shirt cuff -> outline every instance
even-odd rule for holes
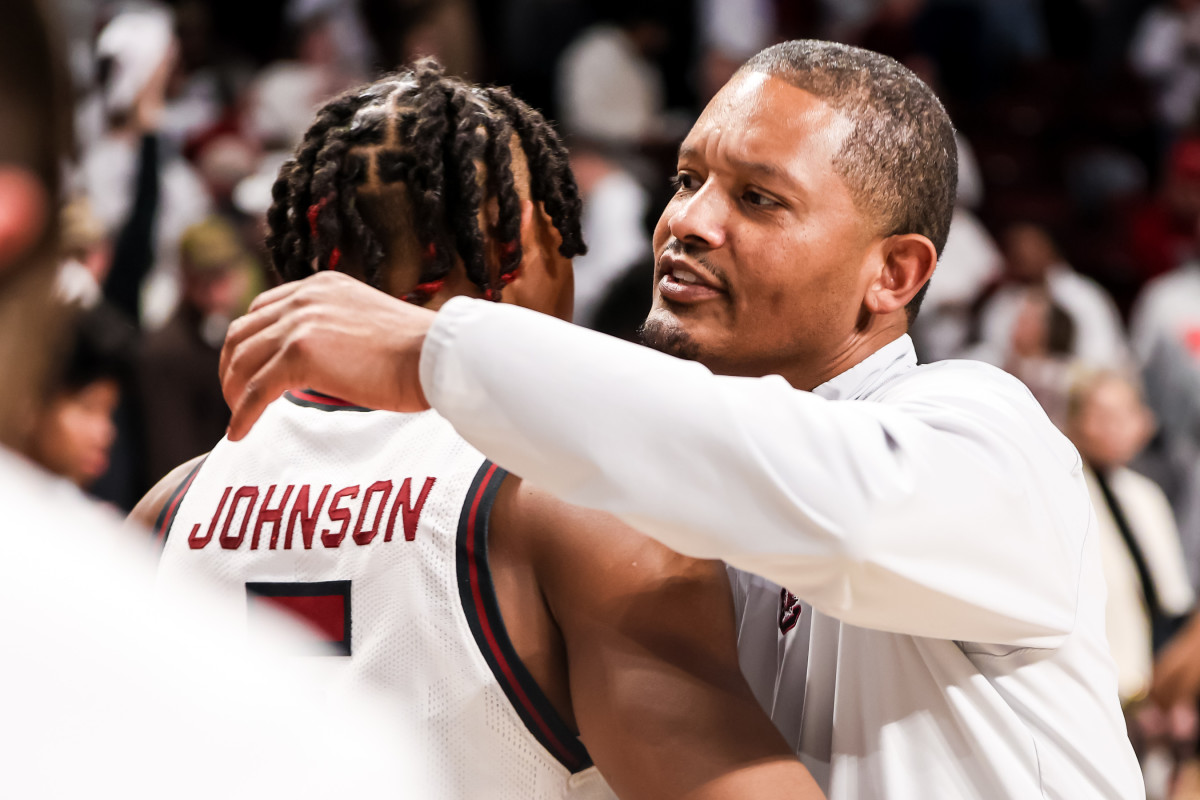
[[[453,349],[463,327],[484,315],[493,303],[461,296],[450,299],[439,309],[434,322],[426,334],[419,361],[419,380],[426,399],[432,407],[437,408],[439,404],[439,396],[445,392],[448,372],[452,371]]]

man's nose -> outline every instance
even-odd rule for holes
[[[707,182],[690,196],[679,200],[679,204],[669,220],[669,228],[672,236],[686,243],[704,246],[710,249],[718,248],[724,245],[729,208],[718,188],[711,182]]]

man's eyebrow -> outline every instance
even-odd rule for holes
[[[726,159],[738,170],[744,173],[763,176],[783,182],[793,187],[797,186],[796,180],[784,170],[775,164],[731,158]],[[697,149],[685,146],[680,148],[678,156],[679,161],[694,157],[700,157],[701,153]]]

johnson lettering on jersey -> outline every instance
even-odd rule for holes
[[[221,613],[230,625],[255,636],[257,614],[264,608],[282,608],[309,624],[313,647],[289,657],[283,666],[320,674],[334,699],[342,687],[375,690],[391,712],[416,721],[427,740],[436,797],[508,800],[607,800],[613,797],[576,736],[558,716],[520,660],[506,632],[487,565],[488,522],[491,504],[506,474],[465,443],[437,413],[401,414],[363,409],[310,392],[292,392],[271,405],[247,438],[237,444],[223,440],[169,501],[159,526],[164,545],[159,580],[164,586],[204,576],[220,585]]]

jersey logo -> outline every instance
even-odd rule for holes
[[[249,628],[252,633],[265,624],[264,608],[279,609],[305,623],[322,647],[306,647],[303,640],[286,642],[289,652],[311,655],[351,655],[351,580],[316,582],[246,582]]]
[[[793,594],[785,588],[781,588],[780,597],[779,627],[782,634],[787,634],[796,626],[802,614],[803,609],[800,600]]]

